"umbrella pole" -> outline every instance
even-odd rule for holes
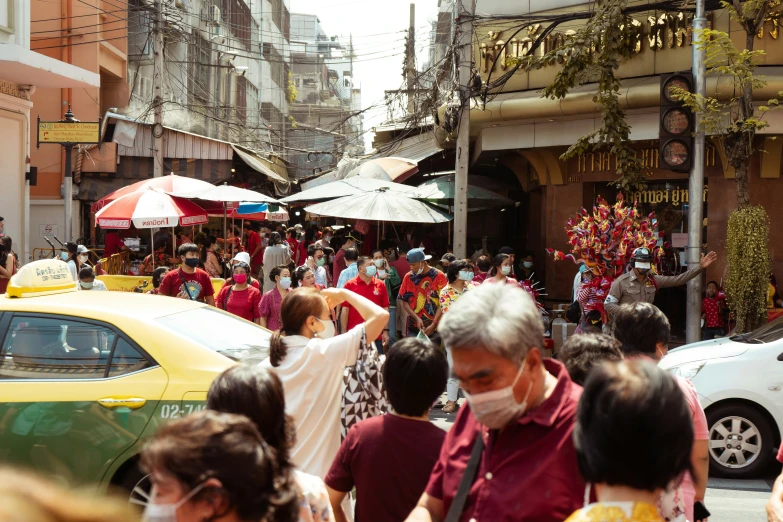
[[[223,202],[224,210],[224,225],[223,230],[224,232],[223,236],[225,241],[228,241],[227,228],[227,206],[226,202]]]
[[[155,261],[154,257],[155,253],[154,236],[154,229],[150,227],[151,237],[151,255],[153,270],[154,272],[155,266]]]
[[[451,231],[451,220],[450,220],[446,223],[448,223],[448,229],[447,236],[447,240],[449,240],[452,238]],[[451,207],[449,204],[448,209],[449,214],[453,213],[452,212]]]
[[[175,234],[175,227],[171,227],[172,229],[172,257],[176,257],[176,246],[177,238]]]
[[[235,253],[235,241],[232,241],[231,244],[231,254],[232,258],[234,257]],[[232,234],[235,228],[235,220],[232,211]]]
[[[382,222],[378,222],[378,227],[376,231],[376,248],[379,248],[380,241],[382,230]]]

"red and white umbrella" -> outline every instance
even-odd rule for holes
[[[157,188],[167,192],[178,196],[195,192],[203,192],[214,188],[214,185],[205,181],[193,178],[170,174],[171,175],[147,179],[129,185],[117,190],[95,202],[91,207],[91,211],[96,213],[110,203],[121,197],[134,192],[144,191],[148,188]]]
[[[132,222],[135,227],[140,229],[198,225],[207,223],[208,219],[207,212],[196,204],[186,199],[169,195],[159,189],[148,189],[129,193],[113,201],[97,212],[96,217],[96,224],[105,229],[129,229]]]

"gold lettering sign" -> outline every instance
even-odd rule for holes
[[[632,56],[643,52],[646,48],[654,52],[691,46],[693,37],[691,28],[694,16],[693,12],[677,11],[649,15],[640,19],[629,17],[622,27],[625,40]],[[490,70],[508,70],[508,58],[522,58],[529,55],[532,44],[538,34],[542,32],[540,24],[528,26],[526,36],[515,35],[506,44],[506,40],[501,38],[503,31],[487,31],[487,40],[479,45],[480,60],[482,72],[486,73]],[[562,32],[554,31],[546,36],[536,52],[537,56],[541,56],[563,45],[569,35],[576,34],[572,29]],[[766,24],[769,28],[767,32],[774,40],[779,37],[780,18],[769,18]],[[590,46],[593,50],[600,45],[600,36],[596,35]],[[713,12],[707,14],[707,27],[713,29]],[[758,37],[763,38],[765,33],[762,27]],[[779,4],[782,0],[773,0]]]
[[[577,173],[593,173],[610,172],[616,170],[617,166],[617,160],[616,155],[606,152],[593,152],[577,157]],[[653,142],[651,146],[635,150],[636,157],[640,159],[643,169],[647,171],[646,175],[651,178],[654,174],[652,171],[660,168],[659,157],[659,150],[657,142]],[[716,165],[717,153],[716,149],[712,144],[707,144],[705,152],[705,167],[713,167]]]
[[[658,205],[664,203],[670,203],[675,207],[688,203],[689,197],[689,190],[685,188],[672,188],[674,189],[654,190],[638,191],[632,194],[633,200],[643,204]],[[703,202],[708,202],[708,187],[705,186],[703,190]]]

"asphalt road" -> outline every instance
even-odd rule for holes
[[[706,504],[711,513],[710,522],[766,522],[765,506],[770,494],[777,470],[771,469],[762,478],[748,480],[738,480],[715,478],[710,478],[706,498]],[[429,416],[434,423],[445,430],[449,429],[457,414],[444,414],[439,408],[434,408]],[[445,395],[442,400],[445,404]],[[464,403],[464,398],[459,400]]]

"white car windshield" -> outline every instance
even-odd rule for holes
[[[260,362],[269,356],[269,351],[271,332],[253,323],[246,321],[231,314],[212,307],[203,307],[173,314],[155,319],[158,323],[195,342],[236,361],[249,362]]]

